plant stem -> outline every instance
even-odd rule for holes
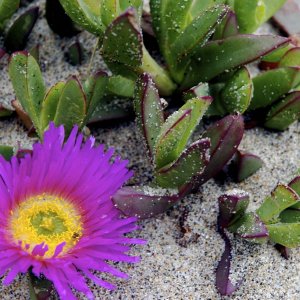
[[[143,58],[142,65],[139,69],[140,72],[146,72],[150,74],[156,84],[159,91],[162,96],[169,96],[174,92],[176,88],[176,84],[172,81],[167,71],[160,66],[151,56],[145,47],[143,47]]]

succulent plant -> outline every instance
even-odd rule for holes
[[[269,241],[275,244],[285,256],[288,248],[292,248],[300,246],[300,177],[296,176],[288,185],[279,184],[270,195],[266,198],[258,209],[254,212],[247,212],[247,208],[249,203],[249,196],[246,192],[238,190],[231,191],[219,197],[219,207],[218,230],[221,234],[225,242],[225,249],[216,272],[216,284],[220,293],[224,295],[229,295],[238,287],[234,287],[229,278],[231,253],[231,248],[230,241],[227,235],[226,230],[237,235],[241,238],[254,243],[263,243]]]
[[[237,115],[228,116],[212,125],[192,144],[188,144],[196,128],[212,100],[210,96],[205,95],[206,86],[202,86],[202,96],[198,88],[186,92],[186,103],[165,120],[162,101],[151,77],[145,73],[140,76],[136,84],[134,106],[137,119],[137,125],[142,134],[148,150],[148,155],[153,164],[154,170],[154,179],[151,186],[126,187],[120,190],[114,195],[113,199],[118,208],[122,210],[126,215],[136,215],[141,218],[148,217],[163,212],[192,190],[197,188],[209,179],[216,175],[233,156],[242,138],[244,129],[242,117]]]
[[[10,18],[15,11],[16,11],[19,6],[20,2],[20,0],[1,0],[0,5],[0,31],[2,31],[5,24],[5,21]]]
[[[19,110],[24,119],[27,117],[27,122],[32,122],[39,136],[42,137],[43,133],[48,127],[49,122],[53,120],[55,124],[64,124],[67,134],[69,133],[74,124],[78,124],[81,129],[91,117],[96,107],[103,98],[108,79],[107,73],[99,72],[87,79],[82,85],[75,76],[70,77],[66,82],[59,82],[50,88],[47,92],[38,63],[28,52],[16,52],[11,57],[9,65],[9,73],[16,95],[18,102],[20,103]],[[18,103],[13,105],[18,108]]]

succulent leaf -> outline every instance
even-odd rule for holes
[[[134,83],[134,81],[120,75],[114,75],[109,77],[107,89],[108,92],[114,95],[127,98],[134,98],[135,81]]]
[[[1,0],[0,5],[0,30],[1,30],[3,26],[5,21],[10,18],[17,9],[19,7],[20,1],[21,0]]]
[[[102,22],[100,16],[100,0],[87,0],[83,1],[79,0],[59,0],[65,11],[73,21],[81,27],[94,34],[100,37],[102,36],[105,29],[105,27]]]
[[[300,198],[300,176],[297,176],[287,185],[291,188],[297,193]],[[300,209],[300,202],[290,207],[296,209]]]
[[[239,33],[239,28],[236,15],[232,10],[229,10],[225,17],[222,21],[216,28],[216,30],[213,36],[214,41],[215,40],[219,40],[224,39],[231,36],[238,35]]]
[[[84,120],[84,124],[88,122],[96,108],[103,100],[103,98],[105,94],[107,85],[108,85],[108,77],[107,73],[99,71],[95,74],[94,75],[89,77],[85,82],[83,88],[85,93],[87,110],[86,115]]]
[[[294,210],[293,205],[291,209],[287,209],[282,212],[279,217],[281,222],[284,223],[300,223],[300,211],[299,209],[295,209]]]
[[[273,106],[268,113],[266,118],[266,122],[264,124],[265,127],[272,129],[280,130],[284,130],[288,128],[292,123],[300,118],[300,92],[296,91],[291,93],[286,97],[278,103]]]
[[[119,209],[126,215],[131,216],[135,216],[141,219],[145,219],[164,212],[178,201],[183,197],[183,193],[179,192],[176,190],[168,190],[160,188],[144,187],[123,187],[116,192],[112,198],[113,201],[118,209]]]
[[[34,58],[30,54],[26,52],[15,52],[11,57],[9,65],[9,73],[17,98],[21,104],[23,108],[28,114],[33,122],[34,125],[37,130],[40,128],[39,117],[41,105],[45,95],[45,87],[41,72],[38,64]],[[41,136],[42,132],[38,131],[39,135]]]
[[[185,79],[182,84],[182,88],[186,88],[194,85],[202,81],[208,81],[226,71],[231,70],[245,64],[249,63],[258,59],[262,56],[267,54],[280,46],[288,43],[289,39],[277,36],[267,35],[235,35],[222,40],[208,42],[208,43],[197,51],[187,72]]]
[[[164,116],[163,109],[159,95],[157,90],[151,78],[148,74],[144,73],[139,78],[136,84],[134,104],[137,125],[141,131],[145,139],[150,156],[153,155],[156,142],[164,122]]]
[[[286,52],[281,59],[279,63],[279,67],[288,67],[299,66],[300,68],[300,47],[295,47]]]
[[[282,96],[287,93],[292,89],[299,85],[300,81],[300,68],[296,67],[285,67],[267,71],[260,74],[253,79],[254,90],[253,97],[251,101],[249,109],[253,110],[258,108],[265,107],[271,104],[277,100]]]
[[[7,51],[11,53],[16,51],[23,50],[26,44],[28,37],[30,34],[39,15],[39,8],[37,7],[33,7],[22,14],[13,24],[9,29],[5,37],[4,41],[4,45]]]
[[[10,161],[10,160],[14,154],[14,150],[13,147],[5,145],[0,145],[0,154],[5,160]]]
[[[238,150],[235,157],[234,164],[234,168],[236,172],[236,178],[238,182],[240,182],[246,179],[259,170],[263,165],[263,161],[257,156],[256,155]]]
[[[75,66],[76,65],[81,65],[84,57],[84,49],[81,43],[78,40],[74,42],[68,47],[66,54],[67,59],[70,64]]]
[[[226,84],[222,90],[220,96],[223,105],[226,111],[231,114],[234,113],[244,113],[248,107],[250,103],[252,96],[253,89],[253,85],[249,71],[246,67],[242,67],[241,69],[236,72]]]
[[[210,97],[210,92],[208,83],[199,83],[198,85],[193,87],[187,91],[183,93],[183,99],[184,101],[188,101],[189,99],[206,97]]]
[[[236,151],[238,146],[242,139],[244,131],[244,126],[243,117],[239,115],[235,116],[233,115],[229,115],[212,125],[202,136],[202,138],[209,138],[211,143],[210,156],[210,160],[204,172],[198,179],[199,184],[202,184],[211,178],[217,175],[232,157]]]
[[[165,188],[179,188],[188,183],[192,183],[194,178],[200,175],[204,170],[209,160],[209,155],[210,143],[208,139],[203,139],[195,142],[182,153],[178,159],[174,162],[158,170],[155,174],[155,181],[158,186]]]
[[[300,223],[278,223],[274,224],[270,224],[266,225],[267,229],[268,229],[269,235],[270,240],[274,242],[289,248],[298,247],[300,243]]]
[[[157,140],[155,150],[156,148],[155,156],[156,168],[159,169],[175,161],[184,150],[194,130],[199,123],[201,119],[211,102],[211,97],[207,98],[201,98],[203,99],[196,98],[189,100],[176,112],[171,115],[166,121],[162,127],[160,134]]]
[[[290,187],[280,184],[276,188],[271,194],[271,195],[267,197],[257,211],[258,215],[264,223],[268,224],[272,223],[277,222],[280,214],[283,211],[287,208],[299,202],[299,197]]]
[[[128,9],[127,11],[116,18],[110,25],[105,32],[102,46],[101,50],[103,58],[111,62],[120,63],[133,68],[141,67],[143,54],[142,39],[141,30],[138,24],[138,18],[135,9]]]

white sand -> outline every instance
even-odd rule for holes
[[[215,276],[214,270],[225,246],[216,231],[217,199],[219,195],[232,188],[244,189],[251,194],[251,208],[255,209],[263,199],[280,182],[287,183],[300,165],[300,125],[296,124],[283,133],[271,133],[262,129],[247,130],[240,149],[257,154],[264,160],[265,166],[256,174],[241,184],[227,182],[223,185],[217,184],[212,180],[203,186],[198,194],[189,196],[176,207],[160,217],[141,222],[142,230],[134,235],[147,239],[148,246],[135,246],[130,253],[142,256],[142,262],[136,265],[119,264],[120,268],[131,276],[131,280],[126,281],[109,278],[119,287],[112,293],[94,285],[92,287],[97,299],[221,299],[214,286]],[[300,252],[296,249],[292,251],[290,260],[284,260],[270,243],[259,247],[237,239],[233,243],[234,249],[233,270],[232,279],[239,280],[242,276],[244,280],[240,288],[231,299],[251,299],[293,300],[300,299]],[[137,183],[150,181],[151,167],[145,159],[145,152],[135,131],[134,123],[126,123],[113,128],[99,128],[92,131],[99,142],[116,148],[117,153],[130,160],[130,164],[136,175],[133,181]],[[41,45],[41,60],[45,67],[44,76],[48,86],[59,80],[64,80],[71,74],[86,74],[87,63],[78,69],[65,63],[61,49],[70,41],[58,38],[49,30],[44,19],[39,20],[30,39],[29,47],[38,41]],[[32,144],[33,139],[28,138],[24,129],[15,118],[0,121],[0,144],[16,145],[20,142],[23,146],[28,147]],[[0,299],[29,299],[27,277],[20,276],[10,287],[0,286]],[[7,69],[1,61],[0,68],[0,103],[9,103],[13,98],[13,93],[7,78]],[[92,49],[95,39],[87,33],[82,33],[80,37],[86,49]],[[179,219],[187,212],[186,228],[189,233],[182,235],[179,225]],[[95,70],[102,67],[98,55],[93,66]],[[82,295],[79,299],[86,299]]]

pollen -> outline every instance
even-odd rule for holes
[[[75,205],[69,200],[59,196],[43,193],[43,194],[31,197],[19,203],[11,212],[9,224],[9,230],[14,241],[18,244],[26,251],[30,253],[36,245],[43,243],[48,246],[48,251],[45,253],[44,258],[48,258],[52,257],[57,246],[65,241],[65,246],[59,256],[62,256],[72,249],[78,242],[82,236],[83,228],[81,214]]]

